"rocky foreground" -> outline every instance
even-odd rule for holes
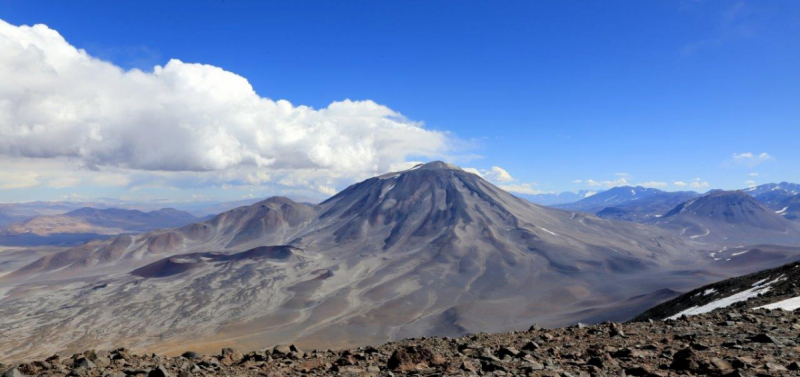
[[[124,349],[109,351],[90,351],[69,356],[55,355],[44,360],[3,367],[6,376],[213,376],[358,375],[492,375],[567,376],[668,376],[691,375],[752,376],[800,375],[800,319],[797,313],[780,310],[752,309],[742,304],[700,315],[672,320],[617,324],[582,325],[557,329],[541,329],[537,325],[526,331],[497,334],[479,334],[457,338],[432,338],[410,339],[379,346],[336,351],[301,350],[294,346],[279,346],[263,351],[241,353],[231,349],[223,349],[220,355],[200,355],[188,351],[178,358],[153,355],[133,355]]]

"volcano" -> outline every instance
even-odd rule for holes
[[[788,245],[800,245],[800,225],[790,221],[770,209],[766,208],[751,196],[742,191],[728,191],[716,190],[700,197],[680,204],[660,218],[652,220],[651,223],[671,230],[698,242],[702,242],[729,245],[773,244]]]
[[[181,227],[93,242],[42,258],[0,278],[0,292],[8,292],[0,302],[0,332],[6,336],[0,350],[17,359],[79,349],[126,346],[138,350],[173,353],[192,343],[195,350],[215,350],[223,345],[252,350],[290,341],[309,348],[332,348],[378,343],[399,338],[528,328],[531,324],[562,325],[586,319],[619,318],[615,304],[668,287],[677,288],[697,285],[695,270],[698,256],[686,240],[656,226],[605,220],[592,215],[538,206],[512,195],[471,173],[444,162],[433,162],[400,172],[386,174],[352,185],[319,205],[308,205],[277,197],[226,212],[208,221]]]

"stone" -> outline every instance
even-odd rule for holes
[[[459,367],[459,369],[467,371],[474,372],[478,370],[478,369],[472,362],[468,360],[464,360]]]
[[[272,351],[273,355],[277,354],[278,355],[284,356],[288,356],[292,351],[290,346],[286,345],[278,345],[274,347]]]
[[[522,350],[530,351],[534,351],[540,349],[540,346],[536,343],[533,341],[528,341],[522,348]]]
[[[628,376],[647,376],[651,375],[651,371],[647,368],[643,366],[633,366],[635,367],[626,368],[624,373]]]
[[[761,333],[756,335],[749,338],[749,340],[756,343],[769,344],[780,344],[781,342],[777,340],[777,339],[770,335],[765,333]]]
[[[12,368],[10,369],[4,373],[3,373],[2,377],[24,377],[25,375],[16,368]]]
[[[74,364],[74,368],[84,368],[88,370],[90,370],[96,368],[96,365],[92,361],[85,357],[80,357]]]
[[[498,351],[498,357],[502,358],[506,356],[515,357],[516,357],[521,353],[516,348],[512,347],[501,347]]]
[[[162,366],[159,366],[152,370],[148,373],[148,377],[169,377],[171,376],[169,372]]]
[[[696,370],[700,367],[695,359],[695,352],[690,348],[684,348],[675,353],[670,368],[675,370],[692,371]]]
[[[201,355],[195,352],[191,351],[185,351],[181,356],[188,359],[196,359],[201,357]]]
[[[387,362],[387,369],[395,371],[406,371],[415,369],[419,366],[427,367],[444,364],[445,362],[444,358],[425,347],[421,346],[406,346],[394,351]]]
[[[717,357],[714,357],[709,360],[709,362],[712,367],[711,369],[721,371],[725,371],[733,369],[733,366],[728,362],[722,359]]]

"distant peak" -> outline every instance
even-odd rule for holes
[[[403,171],[393,172],[381,175],[376,178],[385,179],[395,177],[407,173],[415,171],[424,170],[430,170],[438,171],[447,170],[455,170],[462,171],[462,169],[458,166],[440,161],[434,161],[423,164],[418,164],[411,168]]]
[[[440,169],[453,170],[462,170],[461,168],[455,165],[443,162],[444,161],[434,161],[415,166],[415,169],[423,169],[436,170]]]

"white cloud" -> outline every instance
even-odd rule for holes
[[[494,166],[489,169],[463,168],[462,170],[475,174],[489,181],[497,183],[510,182],[516,181],[506,170],[498,166]]]
[[[672,183],[674,184],[673,185],[680,187],[685,187],[689,185],[685,182],[681,181],[676,181]]]
[[[499,187],[504,190],[510,192],[515,193],[532,195],[536,195],[545,193],[532,187],[537,184],[523,183],[525,184],[520,184],[500,185]]]
[[[478,169],[474,168],[462,168],[462,170],[463,170],[470,173],[475,174],[481,177],[483,177],[483,175]]]
[[[295,182],[329,194],[337,180],[359,179],[387,171],[413,156],[433,158],[445,156],[455,140],[446,133],[428,130],[391,109],[371,101],[337,101],[321,109],[293,105],[285,100],[273,100],[259,96],[245,78],[214,66],[189,63],[174,59],[150,72],[135,70],[126,71],[110,63],[99,60],[72,46],[57,32],[43,25],[17,27],[0,20],[0,157],[70,160],[73,170],[83,168],[114,171],[127,177],[108,178],[115,184],[143,184],[138,181],[153,177],[180,182],[198,178],[177,174],[181,172],[212,172],[200,180],[249,184],[263,182]],[[13,185],[33,185],[45,182],[34,177],[25,177]],[[51,182],[62,186],[71,182],[62,179]]]
[[[612,187],[623,186],[627,185],[628,183],[627,179],[623,177],[615,180],[596,181],[592,179],[586,180],[586,184],[593,187],[600,186]]]
[[[645,187],[652,188],[665,187],[669,186],[667,182],[654,181],[650,181],[648,182],[644,182],[640,184],[640,186]]]
[[[31,171],[25,172],[4,170],[0,170],[0,189],[19,189],[37,186],[41,183],[39,179],[39,174]]]
[[[734,153],[733,158],[734,162],[748,166],[752,167],[762,163],[770,160],[774,158],[767,153],[763,152],[759,154],[755,154],[751,152],[746,152],[742,153]]]
[[[56,177],[48,181],[47,184],[48,187],[57,188],[61,188],[74,187],[78,185],[81,181],[78,177],[70,176],[59,176],[61,177]]]
[[[756,182],[752,180],[749,180],[745,182],[745,185],[749,188],[758,186]]]
[[[514,178],[505,170],[497,166],[493,166],[490,171],[486,175],[487,179],[498,182],[509,182],[514,181]]]
[[[695,188],[706,188],[710,186],[708,182],[704,181],[703,182],[700,178],[696,178],[690,183],[690,187]]]
[[[572,183],[577,184],[583,183],[581,182],[583,181],[579,179],[577,180],[573,180]]]
[[[759,175],[759,173],[757,172],[753,172],[749,173],[749,176],[754,177],[758,177]]]

